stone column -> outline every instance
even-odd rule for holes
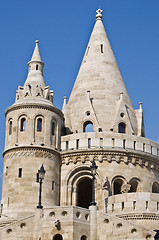
[[[89,207],[90,211],[90,239],[93,240],[97,240],[97,206],[95,205],[93,205]]]

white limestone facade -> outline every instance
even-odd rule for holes
[[[0,240],[33,240],[106,240],[125,239],[153,240],[159,224],[159,145],[145,137],[142,103],[139,103],[139,109],[134,109],[125,86],[103,25],[102,18],[102,9],[97,9],[96,21],[76,80],[68,102],[65,97],[62,112],[56,108],[53,102],[53,92],[45,83],[43,75],[44,64],[41,59],[37,40],[32,59],[28,64],[29,68],[28,75],[23,87],[19,86],[16,95],[15,103],[6,110],[6,137],[4,153],[3,187],[1,205],[0,232]],[[46,171],[42,186],[42,209],[37,208],[39,193],[39,184],[36,180],[37,172],[42,164]],[[98,167],[95,179],[95,197],[96,205],[91,205],[92,197],[92,176],[90,167],[94,160]]]

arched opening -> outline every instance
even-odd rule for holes
[[[83,128],[83,132],[93,132],[93,123],[90,121],[88,121],[84,123]]]
[[[10,120],[9,125],[9,135],[13,134],[12,133],[12,120]]]
[[[37,131],[40,132],[42,131],[42,120],[43,119],[39,118],[37,120]]]
[[[62,235],[58,234],[56,234],[53,238],[53,240],[63,240],[63,239]]]
[[[131,185],[129,193],[130,192],[137,192],[138,184],[139,184],[137,180],[134,180],[130,181],[130,185]]]
[[[84,208],[89,208],[90,204],[92,200],[92,179],[88,178],[83,178],[85,179],[82,179],[79,183],[77,187],[77,206]]]
[[[20,122],[20,131],[23,132],[26,130],[26,119],[24,118],[22,118]]]
[[[87,237],[84,235],[82,235],[80,239],[81,240],[87,240]]]
[[[114,195],[121,194],[121,188],[123,184],[123,180],[121,179],[116,179],[114,182],[113,191],[114,189],[113,193],[114,191]]]
[[[154,182],[152,186],[152,193],[159,193],[159,184],[156,182]]]
[[[55,134],[55,122],[52,122],[51,131],[53,137]]]
[[[122,122],[120,124],[119,122],[118,128],[118,132],[121,133],[126,133],[126,124]]]

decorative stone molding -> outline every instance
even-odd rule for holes
[[[78,162],[82,162],[82,163],[86,162],[90,162],[94,159],[97,161],[101,162],[106,161],[110,163],[114,161],[118,163],[119,164],[122,162],[126,164],[129,164],[138,165],[141,167],[145,167],[152,170],[158,171],[159,169],[159,165],[158,158],[155,157],[151,155],[141,154],[132,152],[121,151],[117,150],[113,149],[115,150],[95,150],[89,151],[91,150],[79,151],[81,150],[75,151],[70,151],[62,153],[61,154],[62,165],[63,164],[69,165],[67,164],[72,163],[76,164]]]
[[[131,214],[117,215],[117,217],[122,218],[124,220],[152,220],[159,221],[159,214],[148,213],[146,214],[147,213],[142,214],[138,213],[139,214]]]
[[[5,111],[5,116],[10,112],[15,110],[28,108],[31,109],[35,108],[49,110],[49,111],[57,113],[61,118],[63,117],[63,113],[57,108],[53,105],[45,103],[42,104],[38,103],[34,103],[26,104],[28,103],[24,103],[22,104],[15,104],[14,106],[14,104]]]
[[[18,157],[28,157],[47,158],[51,160],[54,160],[59,153],[58,152],[53,150],[51,151],[50,149],[46,149],[37,147],[17,147],[19,148],[14,148],[6,151],[3,153],[4,159],[10,159]]]

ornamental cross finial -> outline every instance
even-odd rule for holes
[[[96,10],[96,14],[97,12],[96,16],[96,20],[102,20],[102,16],[103,18],[102,13],[104,11],[99,8],[100,9]]]

